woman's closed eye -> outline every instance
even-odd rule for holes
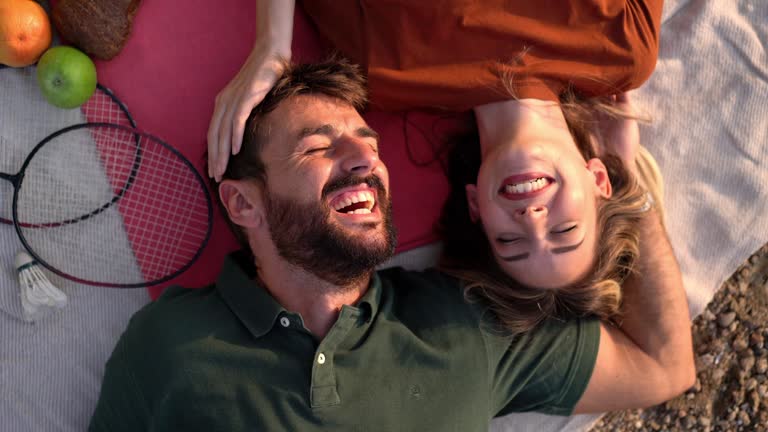
[[[499,237],[495,240],[501,245],[507,246],[516,244],[521,243],[524,239],[524,237]],[[557,228],[551,231],[551,234],[560,235],[567,234],[575,231],[578,226],[577,224],[573,224],[562,228]]]
[[[575,224],[573,225],[572,225],[562,229],[557,229],[552,231],[552,234],[563,234],[574,231],[577,227],[577,225]]]

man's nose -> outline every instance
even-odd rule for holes
[[[373,171],[377,167],[380,162],[377,149],[367,142],[355,137],[351,137],[346,139],[339,145],[340,149],[341,163],[342,169],[346,172],[358,175],[365,175]]]

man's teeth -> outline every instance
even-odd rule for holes
[[[339,211],[352,205],[358,203],[363,203],[365,207],[345,212],[348,214],[370,214],[375,202],[374,194],[370,191],[361,191],[356,193],[348,194],[345,198],[338,201],[333,206],[334,210]]]
[[[505,186],[505,192],[510,193],[517,194],[530,192],[538,190],[543,188],[551,182],[545,178],[537,178],[537,179],[520,183],[509,184]]]

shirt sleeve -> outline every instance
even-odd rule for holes
[[[343,0],[305,0],[302,4],[321,35],[335,47],[367,70],[371,107],[385,110],[434,109],[463,112],[479,105],[516,98],[533,98],[556,101],[563,91],[573,89],[585,97],[604,96],[639,87],[650,76],[656,65],[663,0],[567,0],[513,1],[504,0],[420,2],[408,0],[369,1]]]
[[[491,354],[491,372],[493,379],[492,399],[495,403],[496,415],[503,415],[511,412],[534,411],[556,415],[570,415],[584,392],[591,377],[596,361],[600,338],[600,325],[598,319],[581,319],[566,321],[550,319],[529,333],[507,340],[506,347],[502,347],[498,340],[490,344],[499,350]]]
[[[89,425],[88,432],[102,432],[139,431],[148,429],[148,408],[139,384],[133,371],[128,354],[128,331],[121,338],[107,363],[100,393],[96,408]]]

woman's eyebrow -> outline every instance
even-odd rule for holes
[[[551,249],[551,252],[555,254],[560,254],[569,252],[574,250],[580,247],[584,240],[583,238],[577,243],[572,245],[555,248]],[[523,260],[528,258],[531,255],[528,253],[521,254],[505,257],[500,257],[503,261],[510,262]]]
[[[581,246],[584,240],[584,238],[582,238],[579,242],[573,245],[560,247],[551,249],[552,254],[553,253],[558,254],[569,252],[574,250]]]
[[[528,258],[530,254],[528,253],[522,253],[524,254],[520,254],[507,257],[499,257],[503,260],[509,262],[522,260]]]

